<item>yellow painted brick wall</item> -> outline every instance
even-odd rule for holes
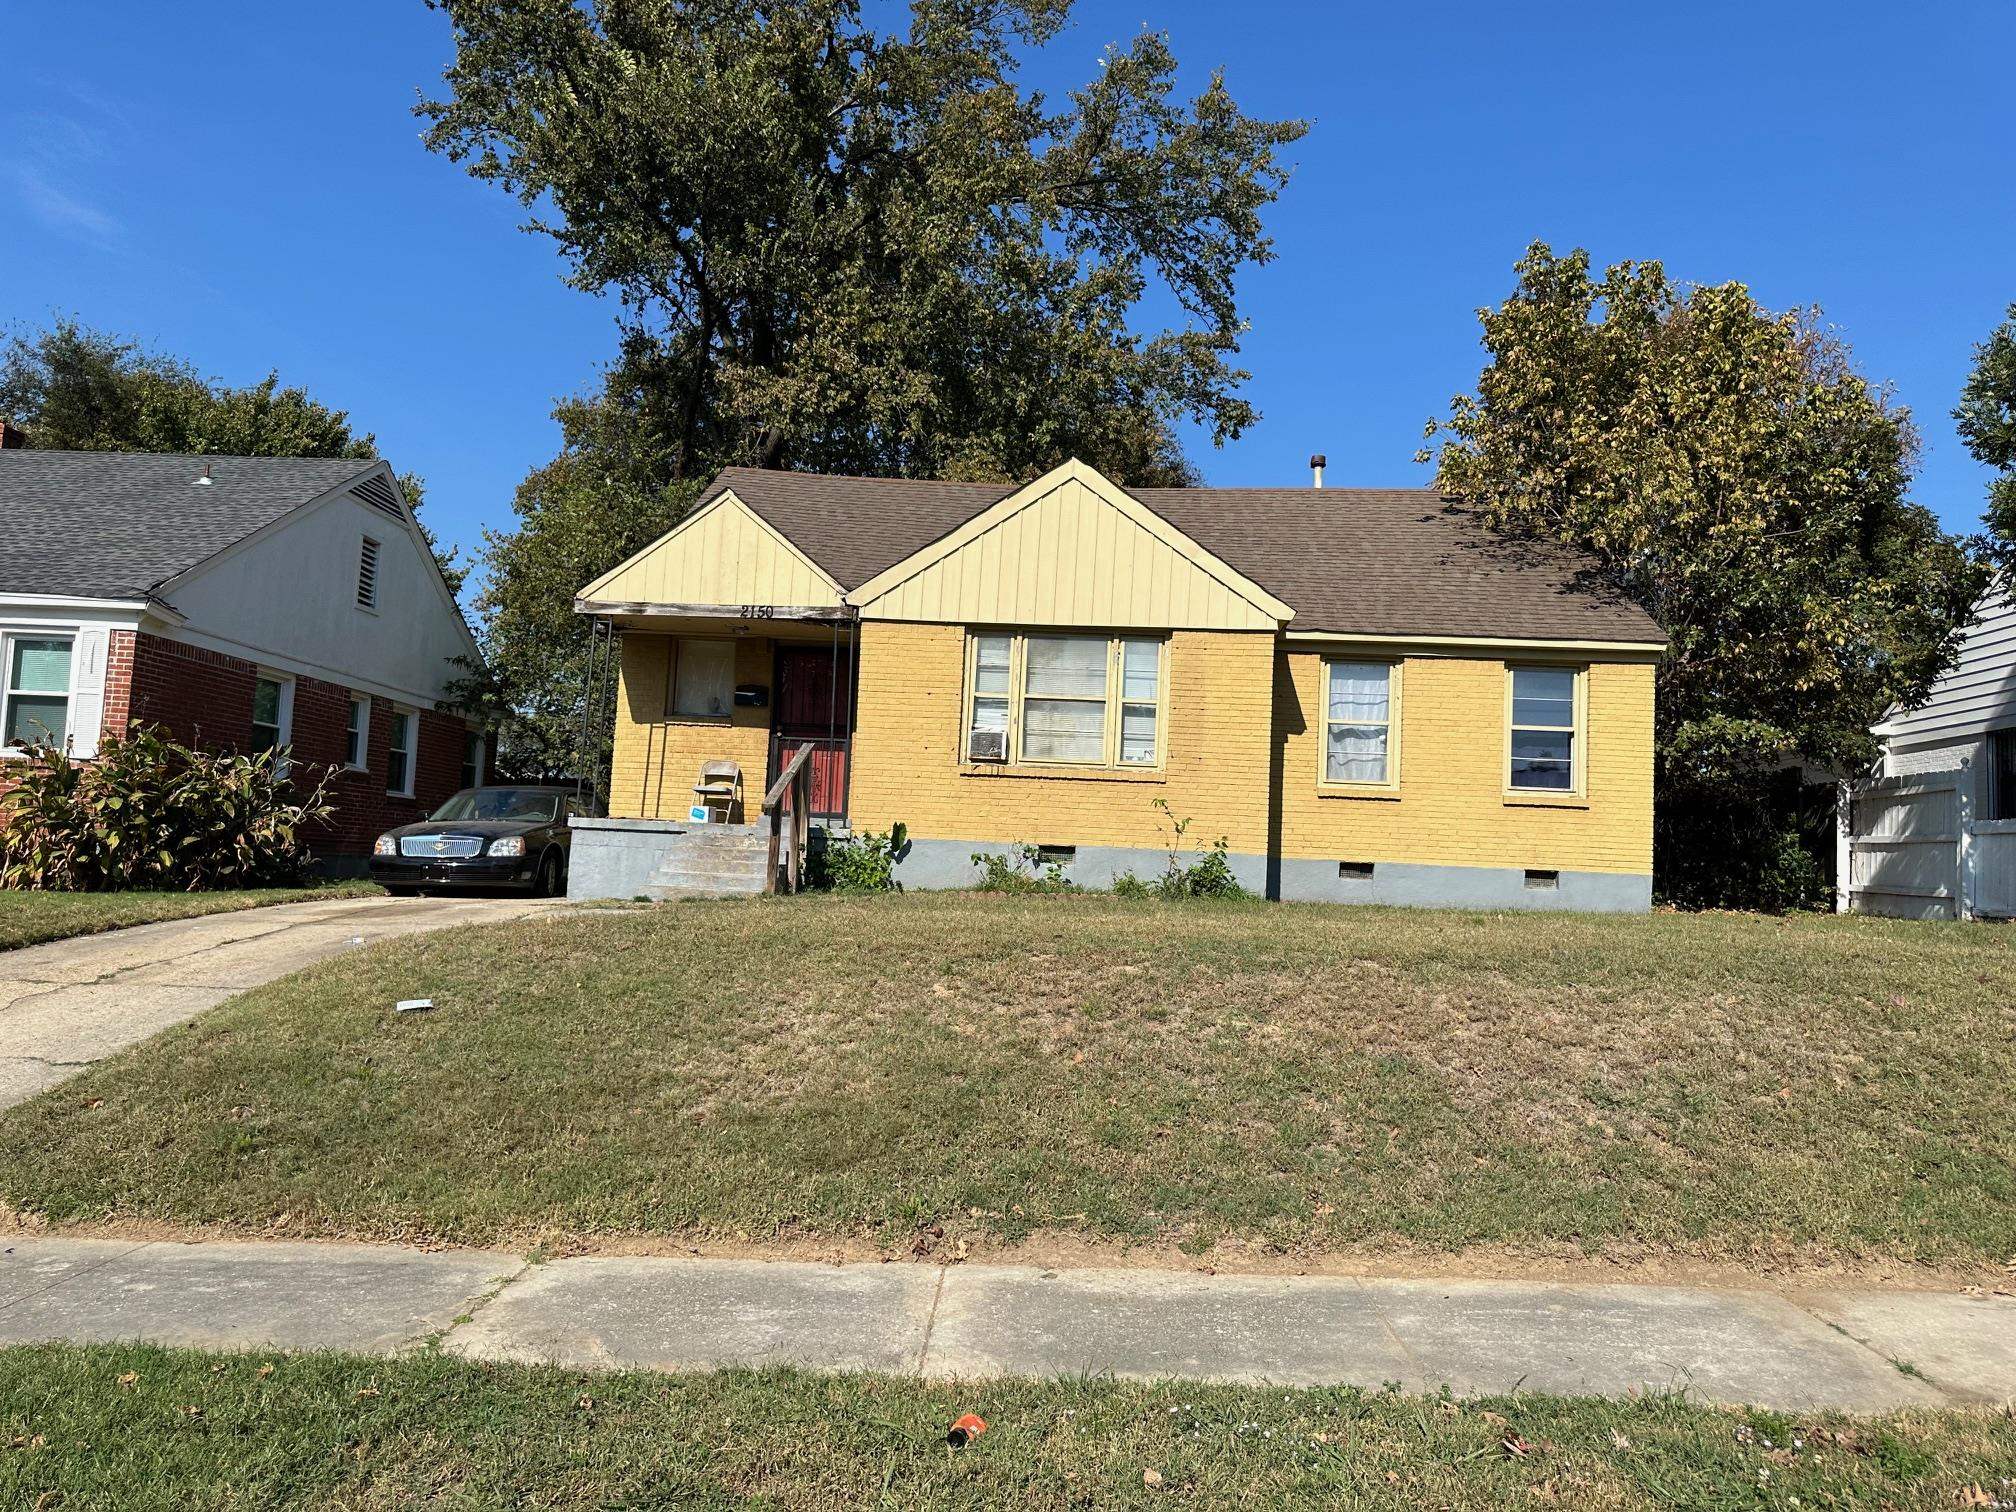
[[[1397,800],[1330,796],[1318,793],[1322,702],[1320,653],[1283,650],[1277,668],[1282,853],[1286,858],[1552,869],[1648,874],[1652,866],[1654,665],[1644,662],[1592,662],[1589,669],[1585,807],[1522,806],[1505,798],[1505,662],[1501,659],[1410,657],[1402,664],[1400,778]]]
[[[959,767],[966,630],[956,625],[867,621],[861,627],[861,666],[850,814],[855,829],[880,830],[902,820],[917,838],[1160,848],[1167,842],[1151,800],[1165,796],[1177,816],[1194,818],[1188,842],[1207,844],[1223,834],[1234,853],[1265,854],[1268,826],[1268,770],[1274,637],[1242,632],[1175,632],[1170,639],[1166,771],[1093,778],[1037,775],[1013,768],[966,774]]]
[[[762,798],[768,758],[770,708],[735,707],[729,720],[666,717],[673,636],[631,632],[622,637],[613,752],[609,815],[619,818],[683,817],[694,800],[691,790],[704,761],[730,758],[741,764],[746,804],[752,815]],[[737,640],[736,683],[770,686],[773,666],[772,644],[767,638],[749,637]]]

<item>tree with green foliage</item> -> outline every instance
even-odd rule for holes
[[[1280,155],[1306,128],[1245,116],[1217,75],[1190,101],[1175,94],[1176,58],[1159,34],[1107,49],[1095,79],[1057,103],[1018,84],[1022,53],[1052,41],[1069,20],[1070,0],[916,0],[901,31],[872,25],[858,0],[435,0],[454,26],[446,97],[424,104],[429,145],[518,196],[564,253],[575,286],[619,299],[623,342],[600,395],[562,410],[568,450],[519,491],[517,531],[486,542],[485,634],[507,693],[541,729],[525,739],[550,750],[561,740],[546,711],[579,696],[582,634],[550,636],[562,597],[642,543],[632,531],[671,524],[700,480],[733,462],[877,475],[1002,480],[1028,477],[1075,454],[1122,479],[1146,484],[1191,481],[1177,427],[1195,423],[1222,443],[1257,418],[1239,391],[1237,275],[1273,256],[1260,217],[1288,177]],[[1176,316],[1172,328],[1142,333],[1132,323],[1149,299]]]
[[[2003,322],[1975,351],[1975,362],[1954,415],[1960,435],[1974,459],[1998,472],[1990,484],[1984,519],[1986,530],[1977,543],[1983,557],[2005,573],[2016,574],[2016,303],[2010,304]]]
[[[1918,703],[1950,660],[1985,574],[1930,513],[1907,498],[1918,443],[1909,415],[1854,371],[1847,347],[1810,313],[1772,314],[1742,284],[1678,288],[1657,262],[1617,264],[1597,279],[1583,250],[1559,256],[1537,242],[1518,265],[1518,288],[1499,308],[1480,311],[1489,359],[1475,394],[1456,397],[1449,417],[1428,426],[1438,481],[1502,532],[1570,544],[1591,555],[1601,580],[1651,612],[1672,640],[1658,676],[1656,880],[1663,897],[1692,906],[1782,906],[1818,900],[1825,879],[1812,845],[1801,845],[1792,768],[1802,764],[1845,775],[1866,769],[1878,752],[1870,730],[1892,705]]]
[[[242,388],[206,378],[184,360],[144,350],[136,343],[61,318],[43,331],[15,331],[0,359],[0,413],[21,426],[30,449],[155,452],[239,456],[377,459],[374,436],[354,431],[346,412],[323,405],[298,386],[282,387],[276,372]],[[423,524],[421,528],[452,590],[458,592],[469,569],[455,565],[453,553],[442,553]],[[417,474],[403,474],[399,483],[417,514],[424,488]]]

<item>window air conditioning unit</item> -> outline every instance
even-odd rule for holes
[[[1004,762],[1006,758],[1006,730],[975,730],[969,732],[968,759],[974,762]]]

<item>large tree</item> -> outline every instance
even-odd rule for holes
[[[135,451],[246,456],[377,459],[375,436],[353,428],[346,412],[325,406],[298,386],[282,387],[275,372],[250,385],[234,387],[206,377],[183,359],[147,350],[135,342],[60,319],[43,330],[16,330],[0,359],[0,414],[21,426],[29,448],[92,451]],[[468,570],[437,549],[435,554],[452,589],[458,591]],[[404,474],[399,482],[417,513],[424,490],[418,475]],[[431,548],[435,539],[421,526]]]
[[[2005,319],[1975,351],[1975,362],[1954,415],[1961,438],[1977,461],[1997,471],[1991,482],[1984,518],[1986,529],[1979,543],[1983,556],[2004,572],[2016,574],[2016,303],[2010,305]]]
[[[1869,729],[1893,704],[1918,702],[1950,660],[1984,574],[1908,493],[1918,443],[1909,416],[1854,371],[1847,348],[1809,313],[1770,313],[1740,283],[1681,289],[1654,263],[1621,263],[1595,278],[1585,251],[1560,256],[1536,243],[1518,265],[1518,288],[1500,307],[1480,312],[1489,359],[1475,394],[1456,397],[1449,417],[1429,425],[1438,482],[1508,533],[1566,542],[1589,552],[1606,582],[1647,608],[1672,638],[1659,674],[1657,724],[1658,882],[1665,897],[1696,905],[1798,902],[1819,880],[1799,848],[1780,773],[1801,764],[1846,774],[1865,769],[1877,752]]]
[[[618,299],[624,336],[601,393],[562,414],[569,450],[520,490],[518,530],[486,546],[488,635],[529,654],[496,656],[526,708],[566,703],[554,690],[579,683],[579,635],[534,651],[554,617],[531,588],[568,590],[635,547],[630,530],[663,529],[692,496],[691,485],[730,461],[881,475],[983,479],[1023,478],[1073,455],[1142,484],[1190,480],[1177,426],[1194,422],[1219,442],[1239,435],[1256,417],[1239,391],[1237,275],[1272,256],[1259,219],[1288,176],[1279,154],[1305,127],[1245,116],[1216,75],[1189,101],[1175,93],[1176,60],[1159,34],[1107,49],[1091,82],[1057,103],[1019,85],[1019,62],[1066,25],[1071,0],[915,0],[901,31],[873,25],[857,0],[434,0],[452,21],[456,51],[444,98],[424,104],[430,145],[517,195],[564,253],[575,285]],[[1145,306],[1169,327],[1137,331]]]

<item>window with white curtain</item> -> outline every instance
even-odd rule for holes
[[[1119,768],[1154,768],[1160,764],[1163,705],[1163,643],[1159,638],[1046,634],[982,633],[968,637],[967,753],[977,748],[974,736],[1005,732],[1005,759],[1012,762]]]
[[[4,688],[0,688],[0,743],[9,748],[44,745],[63,748],[70,730],[73,637],[18,633],[0,636],[0,676],[4,676]]]
[[[733,711],[735,644],[729,641],[680,638],[675,644],[672,711],[676,716],[728,718]]]
[[[1396,667],[1386,662],[1330,660],[1325,662],[1324,723],[1324,781],[1333,784],[1391,785],[1398,779],[1393,734],[1393,720]]]

